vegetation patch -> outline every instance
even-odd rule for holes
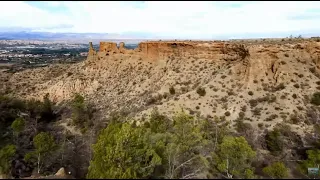
[[[196,92],[201,96],[205,96],[206,94],[205,88],[199,87]]]

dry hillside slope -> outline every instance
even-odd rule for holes
[[[319,72],[320,64],[320,43],[312,40],[300,40],[296,41],[222,42],[173,41],[141,42],[136,50],[127,50],[121,42],[119,49],[115,43],[101,42],[100,48],[97,52],[91,47],[86,61],[70,65],[52,65],[48,67],[22,71],[14,74],[2,73],[2,88],[24,98],[36,98],[41,99],[47,92],[55,102],[67,100],[76,92],[83,94],[85,98],[94,103],[105,116],[110,112],[122,110],[130,112],[132,116],[141,117],[155,107],[166,114],[171,115],[182,109],[192,114],[206,118],[225,116],[226,120],[232,123],[240,116],[261,132],[267,128],[272,128],[277,122],[285,122],[291,125],[293,129],[301,135],[310,130],[314,122],[310,122],[307,115],[311,106],[309,98],[320,86]]]

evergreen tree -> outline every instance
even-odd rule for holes
[[[48,155],[55,150],[56,146],[56,144],[53,136],[50,134],[46,132],[42,132],[38,134],[33,138],[33,142],[35,149],[35,151],[30,152],[25,155],[25,159],[26,161],[30,161],[36,157],[37,159],[38,173],[40,173],[42,167],[42,163]]]
[[[150,130],[140,127],[132,127],[132,125],[128,123],[110,123],[107,128],[103,130],[98,139],[98,142],[93,146],[94,154],[93,160],[90,163],[88,171],[87,178],[113,178],[117,179],[126,178],[146,178],[150,177],[154,170],[155,166],[161,164],[161,159],[148,141],[150,134]]]
[[[220,172],[228,178],[233,178],[234,176],[238,178],[253,178],[253,169],[251,163],[256,156],[256,152],[252,149],[244,137],[239,137],[225,136],[222,142],[219,146],[219,148],[217,152],[213,154],[214,162],[214,167]]]
[[[25,120],[23,118],[19,117],[20,118],[15,119],[11,125],[11,127],[16,134],[17,134],[23,131],[25,127]]]
[[[11,158],[15,155],[16,151],[16,146],[12,145],[8,145],[0,149],[0,174],[8,174],[10,170],[11,164]]]

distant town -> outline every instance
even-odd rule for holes
[[[85,44],[83,43],[72,43],[65,41],[51,41],[29,40],[0,40],[0,69],[8,71],[12,71],[16,72],[27,68],[31,68],[48,66],[49,64],[60,63],[73,63],[85,60],[87,56],[89,46],[89,42]],[[129,44],[125,47],[129,49],[134,49],[138,44]],[[94,44],[94,49],[99,49],[99,44]]]

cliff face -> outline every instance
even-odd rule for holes
[[[147,42],[141,42],[135,50],[127,50],[124,43],[120,43],[118,48],[116,43],[108,42],[100,42],[100,50],[98,54],[98,58],[94,58],[94,63],[98,63],[97,60],[110,60],[115,58],[123,60],[124,58],[131,59],[131,61],[137,61],[138,59],[147,62],[156,62],[163,65],[166,64],[174,59],[178,59],[186,61],[188,59],[200,59],[208,61],[214,61],[216,64],[232,64],[232,69],[242,81],[245,88],[246,87],[251,86],[257,79],[265,81],[269,81],[273,84],[278,84],[290,80],[290,69],[294,68],[291,64],[286,66],[283,65],[282,58],[286,59],[288,53],[298,53],[300,57],[309,56],[317,67],[314,71],[320,75],[320,43],[307,41],[290,44],[274,44],[250,43],[246,42],[245,45],[240,42],[227,42],[221,41],[217,42],[211,41],[149,41]],[[92,59],[90,55],[88,55],[88,60]]]
[[[130,50],[125,48],[125,44],[122,42],[120,43],[118,48],[116,43],[110,42],[100,42],[99,55],[102,58],[114,54],[120,54],[118,53],[124,54],[128,53],[135,54],[141,56],[141,58],[150,60],[154,61],[156,60],[163,59],[163,57],[172,55],[184,57],[189,56],[197,56],[200,54],[219,54],[226,44],[227,43],[221,42],[207,42],[185,41],[151,41],[149,42],[141,42],[135,50]],[[90,52],[88,56],[90,59]]]
[[[186,52],[194,52],[195,48],[194,44],[190,43],[180,42],[143,42],[139,44],[138,48],[145,58],[153,59],[153,60],[158,58],[162,55],[168,55],[185,51]]]
[[[92,47],[89,51],[88,59],[95,62],[100,59],[107,59],[120,58],[121,59],[126,56],[133,56],[135,60],[139,59],[144,61],[165,63],[173,59],[179,59],[186,60],[191,58],[208,60],[217,63],[233,63],[233,70],[244,83],[245,86],[251,86],[254,79],[262,79],[266,81],[270,81],[275,84],[287,81],[290,77],[288,72],[291,67],[287,66],[283,66],[281,61],[278,55],[287,52],[292,52],[294,53],[304,51],[310,55],[312,60],[317,65],[316,72],[320,67],[320,44],[316,42],[307,42],[290,45],[283,45],[259,44],[255,45],[246,43],[246,45],[234,42],[230,42],[196,41],[150,41],[146,42],[141,42],[135,50],[126,50],[124,42],[120,43],[118,48],[116,43],[108,42],[101,42],[98,54],[98,58],[94,58],[97,56],[92,56]],[[122,53],[121,57],[117,55]]]
[[[119,51],[119,50],[116,43],[110,42],[100,42],[100,45],[99,52],[114,53],[118,53]]]

